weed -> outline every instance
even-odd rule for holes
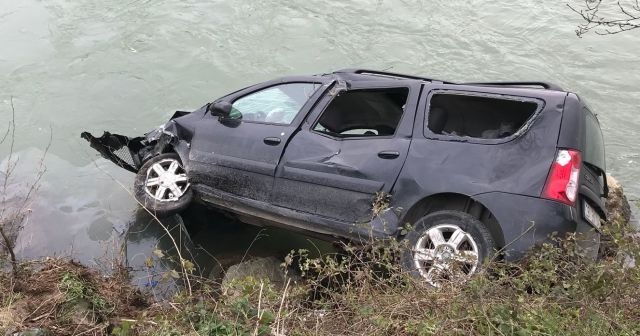
[[[67,312],[65,325],[64,306],[70,302],[86,302],[96,314],[92,325],[82,325],[79,332],[95,329],[97,334],[130,335],[364,335],[638,335],[640,331],[640,270],[628,261],[640,260],[639,238],[623,222],[604,227],[604,235],[609,238],[612,252],[595,261],[584,258],[576,237],[571,236],[538,246],[518,262],[492,261],[466,283],[452,283],[436,289],[404,272],[398,265],[398,255],[406,247],[398,241],[374,241],[366,246],[343,245],[343,252],[314,258],[305,250],[292,251],[285,261],[286,266],[298,268],[303,276],[295,285],[290,279],[284,288],[277,287],[265,280],[249,277],[232,280],[223,286],[190,274],[194,290],[181,292],[168,302],[126,310],[133,303],[108,296],[108,290],[126,282],[125,277],[108,286],[76,265],[57,262],[35,274],[51,278],[33,279],[26,283],[48,283],[48,279],[56,279],[56,288],[62,295],[62,303],[40,307],[34,305],[35,310],[30,316],[46,316],[43,324],[57,327],[70,325],[74,331],[78,325]],[[34,292],[27,288],[20,295],[11,297],[0,293],[5,300],[21,302]],[[48,311],[58,312],[49,317]]]
[[[133,335],[133,322],[129,321],[122,321],[118,326],[114,327],[111,333],[114,336],[128,336]]]
[[[85,281],[79,278],[77,274],[68,272],[63,274],[59,287],[61,291],[65,294],[66,302],[69,306],[74,306],[80,304],[78,303],[86,302],[93,311],[94,315],[100,318],[110,314],[114,309],[109,305],[106,299],[97,294],[93,288]]]

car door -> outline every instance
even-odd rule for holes
[[[332,93],[324,97],[291,140],[278,167],[272,203],[280,206],[349,223],[370,221],[372,217],[372,204],[377,192],[389,193],[403,165],[411,140],[412,128],[421,84],[415,81],[391,80],[373,82],[363,81],[348,83],[349,88],[341,91],[333,88]]]
[[[268,202],[273,186],[275,171],[286,143],[320,94],[321,83],[305,81],[270,83],[245,90],[223,98],[232,104],[230,117],[218,117],[207,113],[197,127],[191,146],[189,172],[191,182],[204,184],[217,190],[258,201]]]

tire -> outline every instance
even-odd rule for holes
[[[166,153],[154,157],[145,162],[138,172],[134,184],[134,195],[137,201],[144,207],[159,217],[167,217],[177,213],[187,208],[193,199],[193,192],[189,185],[187,176],[178,155],[174,153]],[[161,177],[161,172],[164,172]]]
[[[458,211],[443,210],[428,214],[416,221],[412,230],[404,237],[408,244],[407,248],[402,255],[402,265],[405,270],[415,277],[424,280],[436,288],[447,282],[463,282],[478,271],[484,261],[494,256],[497,245],[490,232],[482,222],[466,213]]]

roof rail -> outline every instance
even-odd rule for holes
[[[386,77],[402,79],[408,79],[430,81],[428,82],[439,81],[445,83],[451,84],[450,82],[440,81],[440,80],[423,77],[403,74],[395,73],[391,72],[374,70],[364,69],[359,69],[355,68],[353,69],[349,68],[347,69],[342,69],[333,72],[336,73],[349,73],[365,75],[372,75]]]
[[[475,85],[498,86],[510,86],[519,87],[517,86],[524,87],[540,87],[547,90],[564,91],[562,88],[554,84],[546,82],[532,81],[525,81],[523,82],[476,82],[458,83],[461,85]]]
[[[500,86],[527,87],[538,87],[549,90],[564,91],[560,86],[551,83],[539,81],[508,82],[476,82],[456,83],[429,78],[411,75],[402,74],[384,71],[366,69],[350,68],[334,71],[334,73],[348,73],[366,75],[370,75],[401,79],[405,79],[422,80],[432,82],[437,81],[446,84],[473,85]]]

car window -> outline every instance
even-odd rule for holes
[[[319,83],[287,83],[266,88],[237,99],[232,105],[231,118],[238,119],[245,121],[252,121],[282,124],[290,124],[296,116],[304,104],[320,85]]]
[[[430,131],[436,134],[452,136],[486,139],[497,139],[509,137],[519,131],[538,109],[539,104],[533,101],[527,101],[505,98],[489,97],[478,95],[469,95],[457,93],[439,93],[432,96],[429,103],[429,111],[427,121],[427,126]]]
[[[408,88],[389,88],[387,89],[359,90],[344,91],[339,93],[329,104],[313,127],[314,131],[323,133],[342,138],[355,137],[364,137],[387,136],[395,134],[396,129],[402,116],[409,92]]]
[[[346,135],[377,135],[379,134],[377,130],[375,129],[371,129],[355,128],[357,129],[346,130],[341,133],[341,134]]]
[[[604,143],[601,129],[597,118],[589,111],[585,110],[586,122],[586,146],[584,150],[584,161],[593,165],[606,172],[605,154]]]

